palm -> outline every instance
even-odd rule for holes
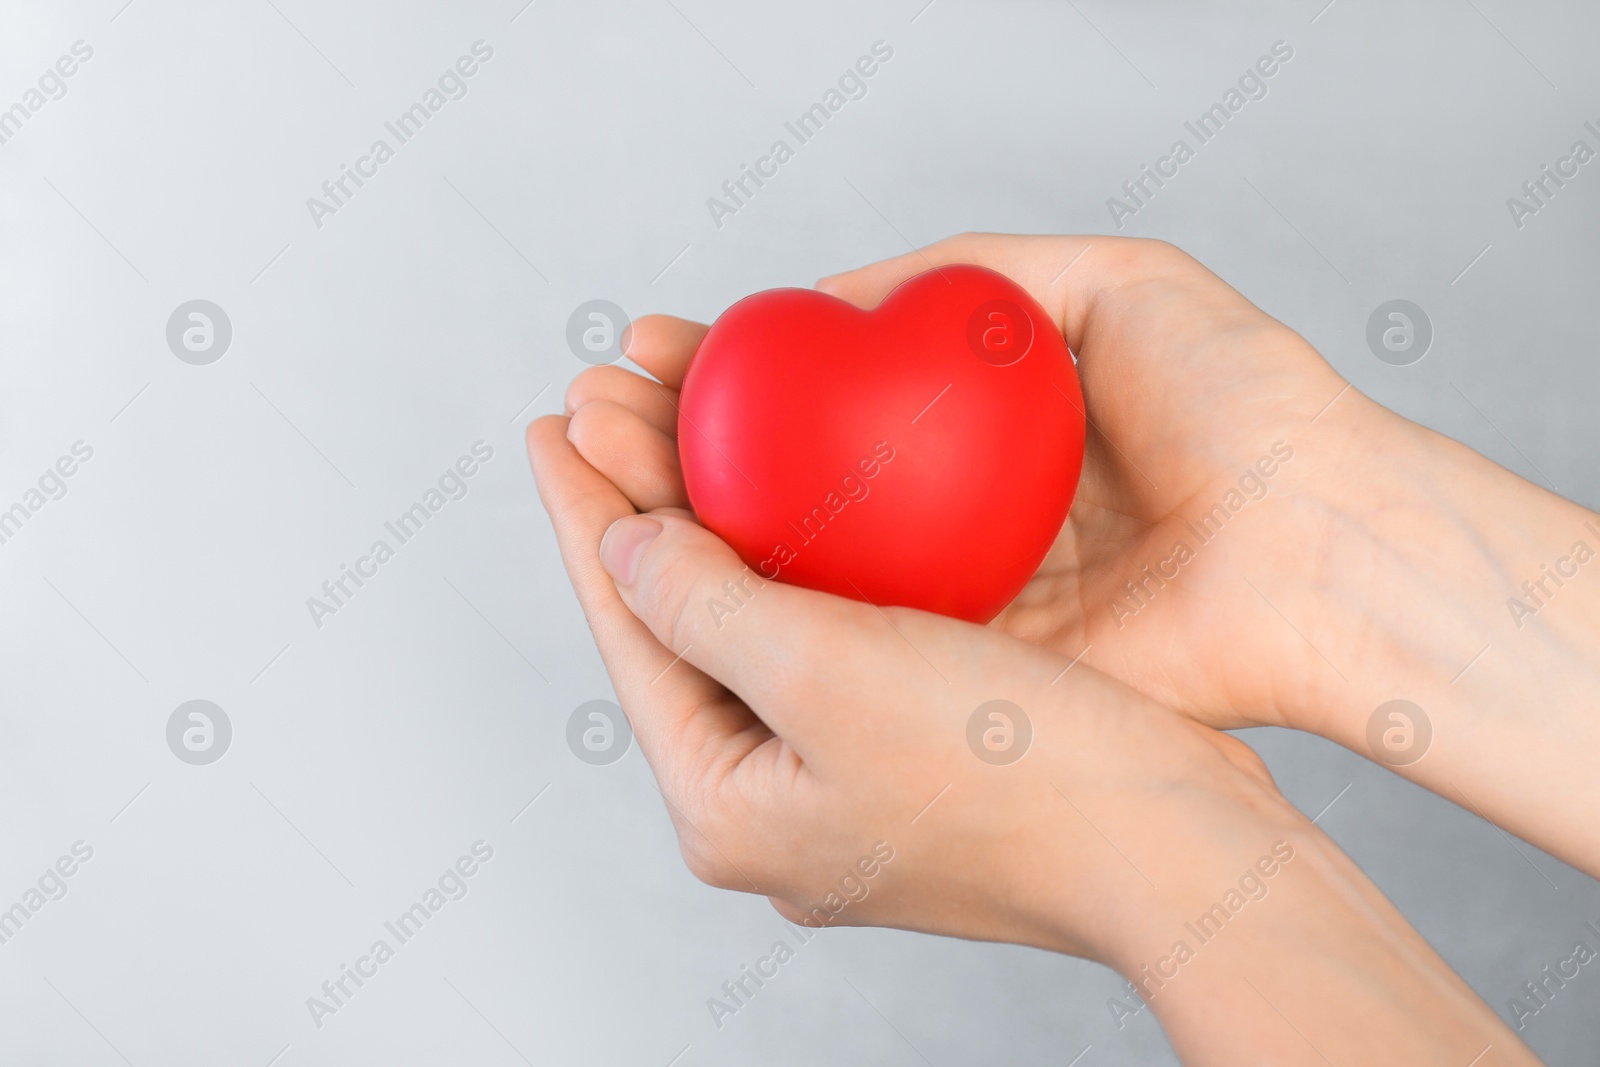
[[[1316,505],[1283,489],[1304,484],[1291,456],[1320,408],[1340,390],[1337,376],[1298,338],[1232,293],[1206,322],[1194,322],[1192,303],[1173,301],[1169,285],[1126,291],[1118,329],[1085,336],[1080,367],[1090,420],[1082,481],[1068,520],[1036,575],[993,623],[1006,632],[1092,664],[1169,703],[1230,726],[1226,711],[1245,699],[1225,668],[1245,648],[1259,643],[1266,591],[1257,592],[1277,565]]]
[[[1345,384],[1307,344],[1181,252],[1147,242],[1113,242],[1070,275],[1064,269],[1093,248],[1079,239],[962,237],[819,285],[867,308],[930,261],[986,263],[1013,276],[1056,318],[1077,354],[1090,424],[1081,483],[1067,523],[1035,576],[992,624],[1005,632],[1085,662],[1213,725],[1237,725],[1242,711],[1270,715],[1276,694],[1313,655],[1273,596],[1291,574],[1318,555],[1334,510],[1326,487],[1348,459],[1319,439],[1314,421]],[[587,371],[569,389],[570,441],[640,509],[688,505],[676,451],[676,390],[706,327],[661,315],[636,321],[629,356],[658,380],[652,383],[612,367]],[[1263,461],[1272,471],[1258,500],[1240,486]]]

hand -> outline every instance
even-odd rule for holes
[[[1600,752],[1600,603],[1578,568],[1600,551],[1600,518],[1385,410],[1350,388],[1303,339],[1259,310],[1186,254],[1163,243],[1113,238],[968,235],[820,282],[818,288],[867,307],[929,265],[971,261],[1003,272],[1028,289],[1059,323],[1079,363],[1090,428],[1082,482],[1067,525],[1034,579],[993,625],[1099,668],[1162,703],[1215,726],[1284,725],[1316,732],[1394,769],[1586,870],[1600,876],[1600,826],[1587,817],[1598,797],[1592,753]],[[1368,731],[1381,706],[1399,697],[1417,704],[1398,736],[1411,751],[1390,751]]]
[[[587,373],[585,389],[603,385],[610,395],[529,427],[530,457],[571,578],[643,753],[655,771],[690,869],[710,884],[767,895],[785,918],[804,925],[875,924],[1035,945],[1106,961],[1139,986],[1187,1062],[1321,1063],[1329,1053],[1354,1062],[1465,1062],[1491,1044],[1489,1063],[1527,1063],[1526,1053],[1338,851],[1276,792],[1258,760],[1240,743],[1165,709],[1088,667],[1000,632],[910,610],[884,609],[762,580],[688,514],[666,506],[638,516],[635,504],[669,493],[669,394],[616,373]],[[1032,726],[1031,744],[1013,764],[986,762],[968,740],[973,711],[996,698],[1016,703]],[[1256,901],[1248,918],[1177,964],[1173,944],[1236,887]],[[647,366],[696,329],[673,319],[640,321],[630,351]]]
[[[1005,273],[1031,293],[1058,324],[1079,362],[1089,422],[1083,478],[1067,525],[1033,580],[994,623],[1003,630],[1104,669],[1166,704],[1219,727],[1286,722],[1295,710],[1284,699],[1339,679],[1274,611],[1304,620],[1316,609],[1302,595],[1346,502],[1342,479],[1329,477],[1356,458],[1363,438],[1346,420],[1331,434],[1313,422],[1345,384],[1309,346],[1181,251],[1159,242],[1101,237],[1025,237],[968,235],[817,283],[819,289],[868,308],[915,273],[952,262],[974,262]],[[1360,397],[1340,397],[1355,421],[1377,416]]]
[[[1172,887],[1202,872],[1182,869],[1202,855],[1203,882],[1227,881],[1300,823],[1247,746],[1176,715],[1087,668],[996,631],[919,612],[885,609],[763,580],[685,511],[663,506],[635,516],[635,507],[661,498],[664,482],[640,475],[664,455],[658,429],[625,419],[613,402],[594,401],[572,418],[542,418],[529,429],[530,456],[570,574],[624,709],[660,784],[691,870],[713,885],[767,895],[785,918],[814,925],[868,923],[1036,945],[1108,960],[1144,912],[1151,879]],[[1010,722],[1021,759],[1010,767],[986,764],[968,746],[968,720],[979,706],[997,698],[1016,703],[1032,727]],[[635,345],[682,327],[657,320],[638,324]],[[1141,875],[1101,834],[1140,854]],[[853,895],[844,882],[868,891],[842,910],[828,905]],[[1184,851],[1164,847],[1173,834],[1191,843]]]
[[[936,265],[969,261],[1006,273],[1039,300],[1078,357],[1090,422],[1083,475],[1070,518],[1037,575],[992,625],[1008,633],[1100,668],[1169,706],[1216,726],[1293,723],[1309,690],[1339,686],[1340,679],[1296,631],[1321,611],[1305,575],[1317,573],[1354,504],[1341,472],[1369,449],[1373,423],[1392,417],[1358,395],[1340,395],[1345,384],[1309,346],[1179,250],[1158,242],[1126,239],[968,235],[817,283],[818,288],[864,307],[874,306],[901,281]],[[567,402],[575,445],[643,507],[688,506],[676,453],[676,387],[706,327],[653,315],[634,325],[632,352],[663,384],[611,367],[587,371],[573,382]],[[1337,397],[1339,420],[1316,418]]]

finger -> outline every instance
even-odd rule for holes
[[[677,412],[675,391],[635,373],[613,365],[589,368],[578,375],[568,387],[565,398],[565,412],[570,416],[586,405],[601,400],[610,401],[632,411],[647,423],[671,437],[676,437]]]
[[[651,374],[660,382],[674,390],[680,388],[689,362],[709,326],[667,315],[646,315],[630,323],[623,341],[624,351],[628,358]]]
[[[622,601],[612,580],[599,564],[599,544],[610,524],[635,512],[626,497],[582,458],[567,438],[568,418],[549,415],[534,422],[527,431],[527,444],[538,490],[555,529],[562,558],[618,696],[645,756],[665,787],[721,755],[759,724],[749,710],[732,698],[717,683],[668,651]]]
[[[581,407],[571,416],[566,435],[579,453],[598,473],[609,481],[641,512],[665,507],[688,508],[689,504],[675,441],[624,406],[609,400],[596,400]]]
[[[1118,288],[1183,270],[1192,271],[1199,267],[1190,257],[1165,242],[1102,236],[1046,236],[990,234],[965,234],[949,238],[922,249],[817,281],[818,289],[864,308],[874,307],[899,284],[920,273],[954,263],[969,263],[998,271],[1028,291],[1059,325],[1071,351],[1080,351],[1092,315]]]
[[[600,557],[625,603],[664,645],[735,692],[805,760],[848,755],[846,740],[873,726],[858,721],[865,700],[880,723],[905,714],[926,714],[930,686],[949,694],[949,680],[893,627],[884,613],[868,604],[766,580],[744,564],[729,546],[685,515],[661,512],[621,519],[606,532]],[[986,630],[927,615],[928,625],[941,630],[928,641],[942,641],[946,631],[958,627],[969,641]]]

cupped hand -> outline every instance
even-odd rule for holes
[[[993,625],[1098,668],[1157,700],[1214,726],[1285,725],[1322,735],[1388,766],[1591,873],[1600,873],[1594,778],[1570,757],[1600,744],[1596,678],[1600,607],[1591,595],[1563,590],[1600,529],[1592,513],[1524,480],[1465,447],[1382,408],[1345,383],[1304,339],[1260,310],[1187,255],[1164,243],[1101,237],[967,236],[819,282],[819,288],[867,307],[929,265],[973,261],[1006,274],[1030,291],[1056,320],[1077,357],[1090,428],[1081,487],[1059,540],[1030,583]]]
[[[817,288],[868,308],[914,274],[948,263],[975,263],[1004,273],[1028,290],[1055,320],[1079,362],[1089,426],[1083,475],[1068,521],[1035,577],[991,625],[1000,630],[1103,670],[1164,704],[1217,727],[1288,723],[1341,688],[1345,678],[1304,635],[1327,608],[1361,587],[1359,574],[1343,574],[1334,590],[1327,571],[1352,562],[1341,539],[1372,505],[1370,487],[1350,474],[1366,467],[1399,420],[1353,391],[1309,345],[1180,250],[1161,242],[1103,237],[1039,237],[972,234],[819,282]],[[633,325],[629,352],[658,382],[609,366],[576,378],[566,398],[575,446],[643,507],[688,506],[676,453],[676,390],[705,326],[654,315]]]
[[[763,581],[688,513],[675,451],[676,389],[704,326],[657,316],[636,322],[626,350],[656,381],[612,367],[584,372],[568,392],[569,415],[541,418],[528,429],[529,455],[573,585],[641,749],[655,773],[690,870],[712,885],[766,895],[786,919],[811,926],[870,924],[1028,944],[1100,960],[1118,969],[1150,1003],[1186,1063],[1464,1062],[1529,1063],[1532,1057],[1342,854],[1277,792],[1259,760],[1240,742],[1166,708],[1090,664],[1091,655],[1155,689],[1192,687],[1187,703],[1227,722],[1227,693],[1249,691],[1235,672],[1272,640],[1237,649],[1260,619],[1225,582],[1224,551],[1259,566],[1274,534],[1241,520],[1275,513],[1280,538],[1315,524],[1295,506],[1307,483],[1282,477],[1267,496],[1230,515],[1212,550],[1187,565],[1213,567],[1201,592],[1152,603],[1124,628],[1096,619],[1102,567],[1126,566],[1184,522],[1195,501],[1237,485],[1230,472],[1293,428],[1249,376],[1232,377],[1224,356],[1251,360],[1301,415],[1319,388],[1337,396],[1337,381],[1298,340],[1164,247],[1118,247],[1083,293],[1051,295],[1052,277],[1033,276],[977,239],[931,253],[1007,269],[1043,297],[1080,353],[1091,406],[1100,376],[1088,361],[1123,359],[1125,373],[1159,373],[1140,347],[1155,340],[1140,316],[1199,317],[1233,345],[1195,338],[1245,398],[1207,391],[1203,399],[1235,408],[1207,422],[1166,397],[1150,415],[1128,389],[1109,403],[1080,498],[1049,560],[1019,600],[988,628]],[[892,284],[892,271],[828,284],[865,304]],[[1329,463],[1332,438],[1301,445],[1284,465]],[[1148,463],[1171,489],[1156,489],[1134,467]],[[1041,260],[1072,248],[1035,246]]]
[[[590,373],[582,390],[606,388],[570,417],[548,416],[529,427],[529,448],[541,496],[554,522],[564,560],[616,690],[671,812],[688,866],[712,885],[767,895],[786,918],[811,925],[872,924],[1031,944],[1104,960],[1126,953],[1131,930],[1148,930],[1150,918],[1200,906],[1193,887],[1226,884],[1273,843],[1303,826],[1247,747],[1157,705],[1087,666],[999,631],[919,612],[871,605],[762,580],[722,542],[673,505],[670,394],[616,373]],[[633,341],[639,359],[665,339],[689,339],[694,327],[658,318],[638,323]]]

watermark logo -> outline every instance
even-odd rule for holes
[[[1559,557],[1550,564],[1541,564],[1538,577],[1524,581],[1520,589],[1521,595],[1507,598],[1507,608],[1518,630],[1522,629],[1527,618],[1535,616],[1551,603],[1559,591],[1579,576],[1581,568],[1596,557],[1596,552],[1586,541],[1581,539],[1574,542],[1567,554]],[[1600,527],[1591,519],[1585,522],[1585,529],[1600,539]]]
[[[611,765],[621,759],[631,746],[632,735],[628,720],[619,705],[607,699],[593,699],[580,704],[569,717],[566,730],[568,747],[580,761],[595,766]]]
[[[775,941],[768,953],[757,958],[753,964],[741,964],[735,975],[721,984],[721,996],[707,997],[706,1006],[716,1029],[721,1030],[728,1019],[742,1011],[766,984],[777,977],[782,967],[796,957],[800,949],[817,936],[815,931],[833,925],[839,914],[852,904],[858,904],[871,894],[871,882],[896,855],[893,846],[884,839],[874,843],[869,854],[861,856],[852,868],[847,868],[798,926],[786,924],[785,931],[791,933],[795,942],[792,946],[787,938]]]
[[[81,439],[73,443],[68,454],[61,455],[52,466],[46,468],[35,484],[24,491],[17,503],[6,506],[0,500],[0,545],[9,542],[29,519],[49,502],[61,499],[68,493],[68,481],[94,454],[94,448]]]
[[[470,481],[494,456],[494,447],[479,439],[438,477],[434,485],[426,490],[418,500],[394,519],[383,524],[388,537],[375,538],[365,554],[356,558],[353,564],[341,563],[339,574],[321,583],[321,596],[313,595],[305,600],[308,613],[315,629],[322,630],[326,618],[336,615],[350,604],[355,594],[379,574],[384,566],[395,557],[399,549],[414,539],[431,519],[451,503],[465,499],[471,488]]]
[[[967,322],[966,337],[969,348],[981,360],[993,366],[1002,367],[1014,364],[1026,356],[1034,339],[1034,326],[1031,317],[1019,306],[1013,302],[1001,299],[988,301],[977,307]]]
[[[585,362],[596,366],[613,364],[623,357],[622,337],[630,321],[624,310],[613,302],[603,299],[592,299],[578,306],[572,313],[567,322],[566,335],[568,345],[573,354]]]
[[[1183,123],[1187,136],[1175,139],[1167,154],[1158,157],[1153,164],[1141,164],[1139,173],[1122,184],[1122,197],[1112,196],[1105,201],[1112,222],[1119,231],[1125,227],[1126,220],[1142,211],[1170,181],[1176,178],[1185,164],[1194,159],[1199,149],[1217,137],[1248,103],[1265,99],[1270,91],[1269,81],[1296,55],[1291,44],[1280,39],[1237,79],[1236,85],[1228,88],[1219,100],[1193,120]]]
[[[1205,946],[1213,941],[1252,904],[1265,900],[1270,892],[1270,880],[1296,857],[1292,843],[1282,840],[1273,843],[1269,852],[1262,855],[1204,912],[1183,924],[1184,935],[1173,942],[1167,954],[1142,967],[1136,978],[1125,983],[1125,999],[1107,999],[1107,1008],[1119,1030],[1124,1029],[1128,1019],[1139,1015],[1166,984],[1174,980]]]
[[[767,585],[746,566],[737,580],[726,580],[719,596],[707,597],[707,607],[711,618],[719,630],[723,627],[726,619],[737,614],[753,600],[755,595]],[[755,583],[752,589],[751,581]]]
[[[1169,584],[1176,581],[1185,567],[1195,559],[1203,548],[1220,535],[1224,528],[1248,506],[1267,497],[1271,490],[1271,481],[1295,455],[1294,448],[1283,441],[1277,441],[1268,454],[1261,455],[1210,508],[1184,524],[1186,536],[1175,540],[1168,552],[1153,564],[1146,564],[1135,578],[1123,581],[1116,599],[1109,602],[1108,608],[1120,631],[1127,625],[1127,621],[1149,607]]]
[[[1366,336],[1369,347],[1378,359],[1393,366],[1408,366],[1420,361],[1430,349],[1434,334],[1431,319],[1419,305],[1407,300],[1395,299],[1381,305],[1373,311],[1367,323]]]
[[[230,747],[233,734],[230,718],[220,706],[209,700],[198,699],[185,702],[175,709],[167,721],[166,736],[169,749],[183,762],[198,766],[208,765],[220,759]]]
[[[67,80],[78,72],[82,64],[86,64],[94,55],[94,48],[81,38],[71,45],[70,54],[63,54],[37,78],[36,86],[25,90],[18,101],[0,111],[0,145],[9,142],[33,116],[42,110],[49,102],[62,99],[68,92]]]
[[[983,762],[996,766],[1008,766],[1022,759],[1031,745],[1033,734],[1031,721],[1024,710],[1013,702],[998,699],[986,702],[974,710],[967,723],[966,736],[969,749]]]
[[[718,194],[707,198],[706,207],[716,229],[720,230],[727,220],[748,205],[756,193],[779,175],[781,168],[794,158],[798,149],[819,135],[823,128],[851,102],[863,99],[869,92],[868,81],[894,57],[894,48],[882,39],[871,45],[870,54],[862,54],[854,64],[843,71],[833,87],[828,88],[821,98],[793,120],[784,122],[785,137],[776,138],[765,153],[749,164],[741,164],[738,174],[723,182]]]
[[[368,982],[377,977],[387,963],[450,903],[463,899],[470,891],[470,881],[495,855],[494,847],[480,838],[472,844],[468,853],[462,855],[442,872],[405,911],[383,925],[386,936],[375,939],[366,953],[355,958],[353,965],[341,963],[336,975],[322,983],[320,995],[314,994],[305,1001],[312,1024],[319,1030],[323,1028],[328,1017],[338,1014]]]
[[[1600,926],[1594,919],[1584,923],[1583,937],[1576,941],[1568,954],[1557,958],[1554,964],[1546,964],[1534,978],[1523,983],[1520,993],[1507,999],[1507,1009],[1510,1020],[1518,1031],[1524,1030],[1529,1020],[1551,1005],[1568,984],[1586,973],[1593,972],[1583,970],[1600,957],[1600,953],[1590,946],[1588,938],[1592,935],[1600,945]]]
[[[495,55],[494,48],[481,38],[470,46],[470,55],[463,54],[437,77],[436,86],[427,87],[419,99],[383,126],[389,137],[379,137],[372,142],[367,153],[357,158],[353,166],[341,163],[338,175],[323,182],[319,194],[306,198],[306,209],[316,229],[323,228],[326,219],[339,213],[369,181],[377,177],[382,167],[396,156],[398,149],[417,136],[448,103],[463,99],[469,92],[469,82]]]
[[[188,364],[199,366],[209,365],[222,358],[231,344],[232,334],[231,320],[220,306],[210,300],[194,299],[180,305],[170,314],[166,327],[166,337],[169,348],[177,358]]]
[[[1573,142],[1567,154],[1558,158],[1553,168],[1548,164],[1543,164],[1538,174],[1522,183],[1520,195],[1507,198],[1506,205],[1514,226],[1519,230],[1525,228],[1526,220],[1543,210],[1567,184],[1578,176],[1582,167],[1596,158],[1597,153],[1587,140],[1580,138]],[[1594,121],[1585,121],[1584,125],[1586,132],[1600,140],[1600,128]]]
[[[0,908],[0,945],[4,945],[17,936],[25,925],[48,904],[64,898],[69,890],[68,882],[94,855],[94,848],[81,838],[70,846],[70,854],[62,854],[53,865],[45,868],[34,885],[30,885],[12,905]]]
[[[1430,747],[1433,734],[1430,719],[1421,707],[1408,700],[1395,699],[1381,705],[1370,715],[1367,727],[1368,750],[1375,759],[1391,767],[1402,767],[1416,763],[1425,756]]]
[[[850,504],[864,501],[870,494],[871,482],[896,455],[894,447],[888,441],[879,441],[873,447],[871,453],[861,457],[853,469],[848,469],[818,503],[802,516],[785,522],[784,538],[776,540],[770,555],[755,567],[762,578],[776,580],[782,569],[795,561],[803,549],[821,536],[823,532]]]

